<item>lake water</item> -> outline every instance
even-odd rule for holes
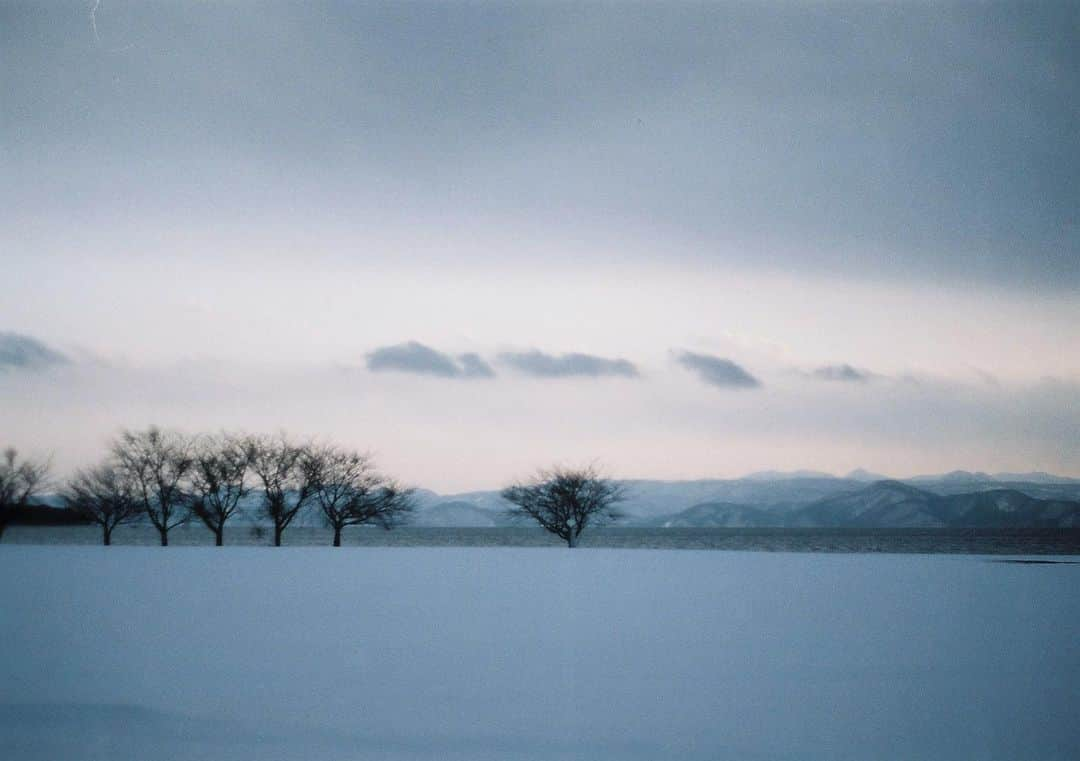
[[[582,537],[581,546],[629,549],[670,549],[843,553],[932,553],[1011,555],[1080,555],[1080,529],[958,529],[688,528],[608,528],[590,530]],[[389,531],[371,527],[354,527],[346,530],[342,538],[344,546],[465,547],[524,547],[561,546],[561,541],[536,527],[456,528],[403,527]],[[84,526],[12,526],[3,534],[3,544],[99,544],[102,536],[97,528]],[[257,546],[271,544],[272,532],[245,524],[225,530],[226,545]],[[325,529],[300,526],[286,530],[283,543],[288,546],[330,545],[333,533]],[[117,529],[112,539],[115,545],[157,545],[159,536],[151,527],[131,526]],[[170,544],[193,546],[213,544],[212,534],[200,526],[188,525],[170,531]]]

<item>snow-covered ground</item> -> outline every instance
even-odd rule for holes
[[[316,759],[1066,759],[1080,756],[1080,564],[1023,565],[972,556],[908,556],[541,549],[4,547],[0,547],[0,759],[285,761]]]

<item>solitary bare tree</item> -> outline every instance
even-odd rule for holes
[[[273,436],[248,437],[245,444],[249,466],[263,492],[260,504],[261,513],[271,521],[274,527],[274,546],[281,546],[283,532],[313,497],[317,469],[314,465],[310,445],[297,443],[284,434]]]
[[[411,498],[413,492],[376,472],[369,456],[334,446],[313,447],[309,454],[315,500],[328,526],[334,530],[333,547],[341,546],[342,531],[346,526],[375,523],[389,529],[398,524],[412,509]]]
[[[248,450],[243,439],[228,434],[202,438],[195,444],[191,477],[191,511],[214,533],[216,546],[222,546],[225,523],[238,511],[240,502],[250,490],[246,480],[248,468]]]
[[[132,483],[142,511],[159,532],[161,546],[168,546],[168,531],[190,519],[190,496],[186,488],[194,464],[191,440],[176,431],[165,431],[152,426],[144,431],[123,431],[111,446],[111,453],[118,467]]]
[[[110,545],[113,531],[118,525],[132,522],[141,516],[141,501],[137,495],[135,485],[127,471],[112,464],[107,463],[93,468],[77,472],[65,488],[64,499],[69,509],[102,527],[104,546]]]
[[[616,482],[601,476],[593,465],[582,468],[556,467],[541,471],[531,480],[511,485],[502,491],[502,497],[517,506],[510,513],[515,516],[531,518],[546,530],[562,538],[571,549],[576,546],[580,535],[588,526],[616,520],[620,515],[614,506],[625,498],[623,487]]]
[[[9,448],[4,451],[0,464],[0,537],[1,539],[14,511],[26,507],[29,502],[40,494],[48,479],[49,464],[47,460],[20,459],[16,448]]]

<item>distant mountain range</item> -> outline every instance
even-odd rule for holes
[[[1012,489],[998,489],[965,494],[939,495],[897,481],[880,481],[857,491],[826,498],[787,512],[766,510],[725,503],[709,503],[697,505],[674,515],[648,521],[650,525],[669,527],[771,527],[934,528],[991,528],[1020,527],[1043,528],[1080,528],[1080,501],[1038,499]]]
[[[858,469],[845,477],[806,471],[790,473],[766,472],[729,480],[666,481],[626,480],[627,500],[619,506],[625,516],[620,525],[664,527],[972,527],[1080,527],[1080,480],[1042,473],[989,475],[962,471],[897,481]],[[510,507],[495,490],[444,496],[423,490],[417,494],[418,509],[412,523],[422,526],[496,526],[512,523],[506,514]]]

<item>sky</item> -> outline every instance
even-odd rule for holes
[[[58,473],[95,462],[118,429],[156,424],[188,430],[293,431],[368,450],[389,473],[439,491],[493,488],[551,463],[599,462],[611,475],[648,478],[732,477],[763,469],[869,470],[899,476],[955,470],[1080,472],[1080,7],[1075,4],[558,3],[15,3],[0,0],[0,388],[0,438],[27,452],[51,454]]]

